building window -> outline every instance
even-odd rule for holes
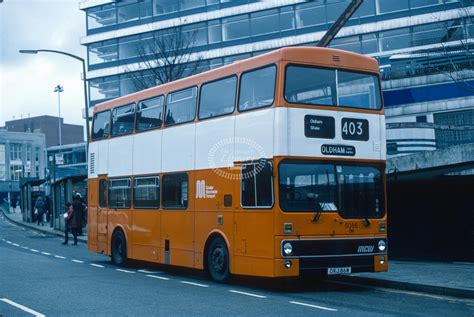
[[[167,99],[166,111],[165,120],[165,125],[168,126],[181,123],[192,121],[195,117],[196,105],[197,91],[197,87],[193,87],[191,88],[175,92],[168,94]]]
[[[174,12],[177,12],[179,9],[179,1],[173,0],[154,0],[153,5],[154,15],[159,15],[166,14]]]
[[[99,6],[87,10],[87,25],[89,30],[97,28],[111,25],[116,24],[117,19],[116,18],[116,12],[115,3],[107,5]]]
[[[38,165],[39,164],[40,154],[40,149],[39,147],[35,147],[35,163],[36,161]]]
[[[94,79],[89,81],[90,96],[90,100],[93,101],[108,99],[119,97],[119,77],[117,76],[104,77],[106,78]]]
[[[406,28],[399,29],[383,32],[379,34],[380,40],[381,51],[388,51],[405,48],[410,47],[411,43],[411,34],[410,29]]]
[[[243,207],[252,208],[267,208],[273,206],[273,184],[272,167],[269,162],[262,161],[255,163],[242,165],[241,174],[241,203]]]
[[[208,40],[209,44],[220,42],[222,41],[222,38],[221,25],[219,21],[209,21],[208,24]]]
[[[251,27],[250,25],[252,36],[254,36],[279,32],[280,28],[279,21],[278,11],[276,8],[272,10],[268,10],[255,13],[251,14],[251,21],[250,19]]]
[[[5,150],[5,146],[4,144],[0,144],[0,181],[5,180],[6,180],[6,168],[5,170],[6,164]]]
[[[10,161],[20,161],[22,160],[21,153],[22,148],[21,144],[11,143],[10,146]]]
[[[326,24],[325,6],[320,4],[319,0],[318,2],[299,5],[296,6],[295,14],[296,18],[296,24],[297,28],[302,28],[306,27]]]
[[[463,131],[455,130],[446,130],[436,129],[435,132],[436,142],[437,148],[445,148],[451,146],[464,144],[468,143],[472,143],[472,140],[474,140],[474,130],[467,130]],[[469,109],[471,110],[453,111],[454,112],[436,113],[434,115],[434,123],[437,125],[442,125],[465,126],[474,125],[474,109]]]
[[[249,20],[247,15],[239,15],[241,16],[236,16],[228,18],[222,19],[222,36],[224,41],[239,39],[245,37],[249,37],[250,33],[249,24]]]
[[[395,0],[397,1],[391,0],[377,0],[378,13],[381,14],[393,12],[398,11],[408,10],[409,8],[408,0]]]
[[[163,176],[163,207],[167,209],[186,209],[188,205],[188,178],[187,174],[183,173],[181,174],[172,174]]]
[[[199,109],[199,118],[203,119],[232,113],[234,109],[237,85],[237,77],[235,76],[202,85]]]
[[[249,110],[267,106],[273,104],[275,92],[276,70],[276,66],[272,65],[264,68],[244,73],[241,77],[239,100],[239,111]]]
[[[138,0],[124,0],[122,1],[118,1],[117,4],[117,13],[118,23],[128,22],[129,21],[138,20],[140,15],[140,10]]]
[[[164,97],[160,96],[155,98],[143,101],[139,103],[137,113],[137,123],[136,130],[139,131],[147,130],[161,127],[162,123],[163,115],[163,111]]]
[[[133,131],[135,114],[135,106],[136,105],[132,104],[127,105],[115,108],[112,113],[112,133],[111,131],[112,136],[117,136],[122,135],[129,134]]]
[[[122,179],[114,179],[109,181],[108,196],[108,207],[110,208],[125,209],[130,208],[131,204],[131,198],[130,194],[131,190],[131,184],[130,178],[126,178]]]
[[[158,209],[160,205],[160,180],[159,175],[155,177],[134,177],[134,189],[133,193],[134,199],[134,208],[149,208]]]
[[[27,145],[26,148],[26,161],[31,161],[32,159],[32,147],[31,145]]]
[[[116,40],[110,40],[102,42],[95,43],[88,45],[88,59],[89,65],[94,65],[94,64],[110,62],[118,60],[118,46]]]
[[[139,56],[143,55],[143,48],[140,41],[140,36],[136,35],[138,36],[133,36],[125,37],[121,39],[119,39],[119,59],[122,60],[128,58]]]
[[[15,181],[19,181],[20,178],[22,174],[22,166],[20,165],[10,165],[10,180]]]

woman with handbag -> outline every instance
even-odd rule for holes
[[[77,224],[74,210],[72,204],[68,202],[66,205],[66,211],[64,215],[66,227],[65,232],[65,241],[61,244],[66,245],[68,244],[68,240],[69,232],[73,233],[74,241],[73,245],[77,245]]]

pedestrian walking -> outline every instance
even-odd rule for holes
[[[77,227],[77,233],[80,237],[82,234],[82,230],[84,222],[85,208],[85,206],[79,193],[74,194],[73,207],[75,215]]]
[[[66,227],[65,232],[65,239],[63,243],[62,244],[67,246],[69,237],[69,232],[71,232],[74,238],[74,242],[73,245],[77,245],[77,226],[75,214],[74,209],[72,204],[68,202],[66,205],[65,220]]]
[[[13,213],[16,213],[17,202],[17,198],[15,197],[14,196],[11,200],[11,205]]]
[[[45,204],[41,196],[39,196],[35,204],[35,213],[37,217],[37,223],[38,227],[39,225],[44,226],[44,219],[43,219],[45,211]]]

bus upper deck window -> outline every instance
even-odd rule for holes
[[[276,76],[276,65],[272,65],[267,67],[252,71],[242,74],[241,78],[239,100],[239,105],[238,107],[239,111],[244,111],[272,105],[274,100]]]
[[[113,109],[112,116],[112,136],[116,136],[121,135],[128,134],[132,132],[134,124],[135,113],[135,109],[134,104],[130,104]]]
[[[105,111],[98,113],[94,114],[92,139],[95,140],[106,138],[109,136],[110,118],[110,111],[108,110],[109,111]]]

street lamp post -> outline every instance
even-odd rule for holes
[[[62,86],[58,84],[53,91],[58,93],[58,119],[59,137],[59,146],[63,145],[62,144],[62,131],[61,116],[60,97],[60,93],[64,91],[63,87]]]
[[[80,61],[82,63],[83,77],[84,100],[86,120],[86,137],[87,145],[89,142],[89,136],[90,132],[89,123],[89,112],[87,92],[86,73],[85,61],[84,59],[80,57],[66,52],[55,50],[42,49],[39,49],[35,50],[19,50],[19,53],[28,54],[36,54],[40,52],[46,52],[59,54],[68,56],[75,59]],[[88,152],[88,146],[86,146],[86,155]]]

